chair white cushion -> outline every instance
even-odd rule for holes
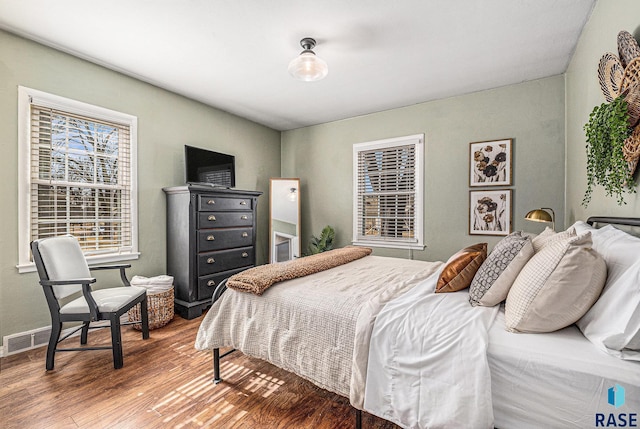
[[[99,312],[114,312],[137,298],[147,291],[145,288],[133,286],[128,287],[121,287],[101,289],[92,292],[92,295],[98,307]],[[60,310],[60,314],[68,314],[89,313],[89,308],[84,296],[82,296],[64,305]]]
[[[92,277],[82,250],[76,238],[72,236],[60,236],[38,240],[38,248],[48,275],[50,280],[63,280],[89,278]],[[53,286],[54,294],[58,299],[62,299],[81,290],[81,285],[77,284],[73,285]]]

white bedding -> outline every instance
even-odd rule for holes
[[[198,350],[206,350],[231,346],[250,356],[261,358],[311,381],[320,387],[349,398],[356,408],[362,409],[369,339],[376,314],[389,301],[427,278],[441,266],[442,262],[429,262],[374,256],[368,256],[353,262],[311,275],[282,282],[267,289],[262,296],[231,290],[226,291],[213,305],[204,318],[198,332],[195,345]]]
[[[439,272],[398,298],[388,303],[378,316],[371,337],[364,407],[366,411],[407,428],[493,428],[493,416],[491,404],[491,380],[486,354],[488,338],[488,330],[498,311],[498,307],[472,307],[468,301],[468,291],[438,294],[434,293]]]
[[[502,308],[489,332],[488,358],[491,371],[491,387],[495,420],[495,426],[499,428],[582,428],[595,427],[595,413],[603,413],[608,417],[609,413],[640,413],[640,362],[623,360],[604,353],[585,338],[575,325],[552,333],[536,334],[510,333],[504,330],[504,311]],[[607,390],[617,384],[623,386],[626,392],[624,405],[617,409],[607,403]]]

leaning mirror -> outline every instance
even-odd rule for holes
[[[300,257],[300,180],[297,178],[272,178],[270,181],[270,235],[269,258],[271,263],[291,260]]]

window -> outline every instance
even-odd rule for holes
[[[363,143],[353,144],[354,176],[354,228],[353,243],[361,245],[397,248],[423,249],[423,200],[422,196],[423,156],[423,135],[409,136]]]
[[[137,117],[97,107],[19,86],[19,216],[20,252],[18,268],[20,272],[35,271],[28,244],[34,239],[70,234],[78,239],[90,263],[115,261],[137,258],[136,173],[136,149]]]

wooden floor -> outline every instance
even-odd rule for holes
[[[5,428],[186,428],[354,428],[355,412],[347,399],[323,390],[300,378],[260,360],[247,357],[236,351],[222,360],[221,370],[224,381],[216,386],[211,381],[213,372],[211,354],[194,350],[194,340],[201,318],[186,320],[177,316],[165,327],[151,331],[151,338],[143,342],[140,332],[128,326],[123,328],[124,367],[114,371],[111,351],[57,352],[54,371],[45,371],[45,347],[0,359],[0,427]],[[363,412],[363,428],[391,429],[397,426]],[[109,331],[105,329],[90,332],[89,345],[109,344]],[[80,340],[76,337],[66,340],[63,345],[76,347]]]

